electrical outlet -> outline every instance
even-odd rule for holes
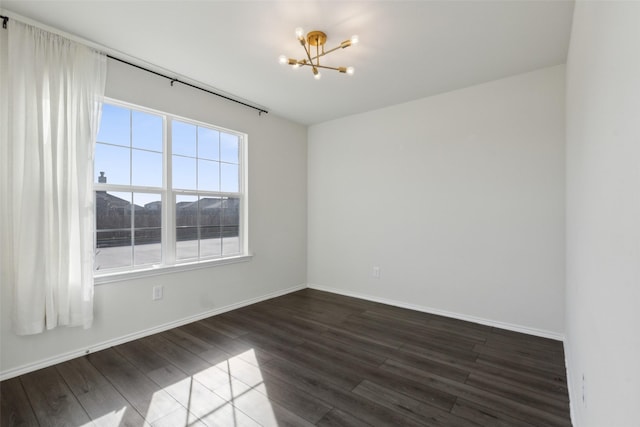
[[[376,278],[380,278],[380,267],[378,266],[373,266],[372,273],[372,277]]]
[[[153,287],[152,300],[159,300],[163,299],[163,286],[158,285]]]

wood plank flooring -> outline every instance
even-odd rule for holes
[[[562,347],[560,342],[342,296],[306,289],[92,354],[0,383],[1,426],[217,426],[571,426]]]

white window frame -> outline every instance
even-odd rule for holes
[[[94,270],[94,284],[99,284],[210,267],[248,261],[253,257],[249,250],[248,227],[248,207],[247,156],[248,134],[215,125],[106,97],[103,103],[160,116],[163,121],[162,188],[140,186],[94,183],[93,193],[100,191],[134,193],[149,193],[160,194],[162,203],[161,234],[161,263],[152,264],[114,268],[103,270]],[[172,153],[171,126],[174,120],[238,136],[239,140],[239,192],[191,190],[173,190],[172,185]],[[236,197],[240,199],[239,226],[238,234],[239,242],[239,253],[225,256],[207,257],[198,259],[176,260],[176,226],[175,215],[176,195],[223,197]],[[94,251],[96,247],[97,232],[94,213]]]

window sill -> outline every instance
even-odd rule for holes
[[[94,285],[100,285],[114,282],[125,281],[136,279],[181,272],[213,267],[250,261],[254,255],[251,254],[232,257],[196,262],[172,265],[170,266],[155,266],[144,269],[106,274],[103,274],[94,276]]]

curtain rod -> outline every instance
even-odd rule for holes
[[[106,56],[109,58],[156,75],[170,80],[171,87],[175,83],[179,83],[205,92],[239,104],[258,111],[259,115],[263,113],[268,114],[268,111],[264,109],[241,101],[233,98],[210,90],[187,82],[181,80],[177,78],[166,75],[155,71],[130,62],[107,54]]]
[[[268,111],[264,109],[247,103],[231,97],[181,80],[177,78],[169,76],[122,59],[108,54],[106,54],[107,57],[120,62],[170,80],[171,86],[175,83],[179,83],[184,85],[219,97],[224,99],[258,111],[259,115],[263,113],[268,114]],[[2,28],[6,29],[9,18],[8,16],[0,15],[0,19],[2,19]]]

